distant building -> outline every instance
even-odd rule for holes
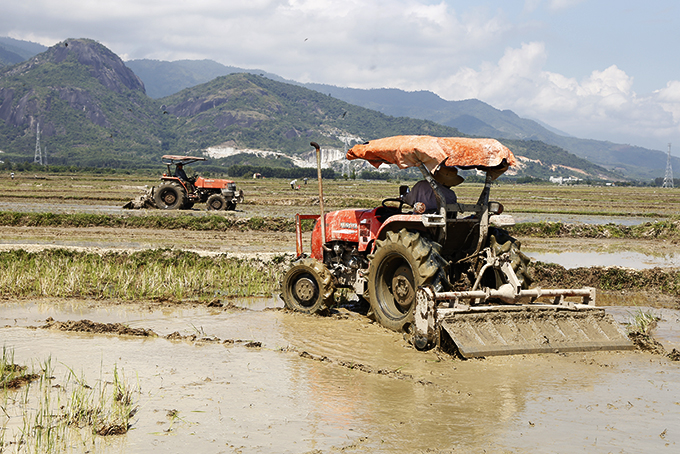
[[[579,182],[577,181],[582,181],[582,179],[575,177],[572,176],[568,177],[555,177],[551,176],[548,180],[552,183],[561,185],[566,184],[573,184]]]

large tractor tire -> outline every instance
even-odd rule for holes
[[[186,193],[184,189],[176,183],[170,182],[164,182],[159,185],[154,194],[154,200],[157,207],[161,209],[169,210],[180,209],[185,206],[186,200]]]
[[[224,196],[220,194],[213,194],[208,197],[206,204],[207,204],[207,209],[211,211],[218,211],[225,210],[227,206],[227,202]]]
[[[414,317],[415,295],[418,286],[432,285],[439,291],[447,280],[448,264],[439,254],[440,245],[405,229],[398,232],[388,232],[385,239],[377,241],[375,253],[371,259],[369,267],[368,289],[369,299],[373,316],[382,326],[395,331],[408,331]]]
[[[292,310],[309,314],[321,313],[328,309],[333,302],[334,287],[330,273],[322,263],[314,259],[307,258],[298,261],[290,268],[284,277],[283,284],[283,299],[286,307]]]

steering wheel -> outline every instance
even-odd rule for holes
[[[401,214],[403,205],[409,205],[401,199],[399,198],[387,198],[382,201],[382,207],[383,207],[390,210],[398,210]],[[395,202],[399,204],[399,206],[398,207],[388,206],[385,204],[389,202]]]

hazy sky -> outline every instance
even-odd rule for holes
[[[294,80],[360,88],[392,87],[407,90],[430,90],[449,100],[477,98],[497,108],[512,110],[520,116],[539,120],[575,136],[639,145],[666,151],[669,142],[674,142],[673,155],[680,155],[680,51],[680,3],[676,0],[432,0],[59,0],[5,0],[0,7],[0,36],[33,41],[49,46],[69,38],[90,38],[101,42],[125,60],[146,58],[163,60],[211,59],[227,65],[264,70]]]

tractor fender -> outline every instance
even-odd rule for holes
[[[427,233],[427,229],[423,224],[421,214],[414,215],[410,214],[399,214],[391,216],[383,223],[380,226],[376,233],[375,238],[379,240],[384,240],[386,237],[388,232],[393,232],[397,233],[403,229],[422,231]]]

